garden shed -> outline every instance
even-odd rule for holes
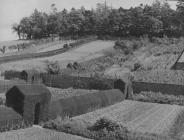
[[[39,71],[35,70],[23,70],[20,74],[21,79],[22,79],[29,83],[40,83],[41,81],[41,77]]]
[[[16,85],[6,92],[6,105],[13,108],[15,111],[22,115],[24,119],[29,121],[32,123],[37,124],[41,121],[47,120],[48,108],[51,99],[51,95],[48,89],[43,85],[28,84],[26,85]]]

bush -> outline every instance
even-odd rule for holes
[[[47,64],[47,66],[46,70],[48,74],[60,74],[60,70],[61,72],[60,67],[57,61],[55,62],[51,62]]]
[[[64,44],[63,47],[64,48],[69,48],[69,45],[68,44]]]
[[[143,64],[137,63],[134,64],[134,69],[132,70],[136,71],[144,66],[141,65]]]

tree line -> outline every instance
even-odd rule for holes
[[[20,39],[38,39],[52,37],[72,37],[72,38],[81,36],[90,35],[98,35],[121,36],[133,36],[138,37],[146,34],[150,37],[155,36],[161,37],[165,35],[172,37],[178,37],[184,35],[184,0],[180,0],[177,4],[177,9],[173,10],[167,2],[161,3],[158,0],[151,5],[144,5],[142,4],[136,7],[132,7],[128,9],[120,8],[116,9],[107,5],[106,2],[97,4],[95,9],[88,10],[83,7],[79,9],[72,8],[71,10],[62,9],[62,11],[58,11],[55,4],[51,4],[51,12],[49,13],[41,12],[36,9],[34,11],[29,17],[23,17],[18,24],[13,24],[12,28],[14,32],[16,32]]]

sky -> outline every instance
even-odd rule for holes
[[[79,8],[83,6],[87,9],[95,8],[95,5],[100,2],[104,2],[104,0],[0,0],[0,41],[14,40],[18,39],[17,35],[14,33],[12,33],[11,26],[15,23],[19,23],[19,22],[22,17],[29,16],[33,11],[36,8],[40,11],[46,12],[49,13],[51,4],[56,4],[57,10],[61,10],[65,8],[67,9],[71,9],[72,7]],[[141,4],[141,3],[146,4],[152,4],[154,0],[106,0],[108,5],[112,5],[115,8],[119,8],[120,6],[124,8],[128,8],[137,6]],[[170,2],[172,8],[175,8],[175,2]]]

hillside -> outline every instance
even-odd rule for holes
[[[97,40],[99,41],[94,41],[90,43],[85,44],[81,46],[80,47],[64,53],[58,55],[42,58],[37,58],[29,60],[25,60],[14,62],[10,62],[5,64],[1,64],[0,66],[0,70],[2,71],[11,69],[15,70],[30,69],[34,68],[40,71],[44,71],[46,67],[47,62],[50,61],[58,61],[61,67],[66,67],[66,66],[69,62],[73,62],[76,61],[81,62],[96,58],[104,55],[104,50],[108,50],[112,48],[113,48],[114,41],[103,41]]]

